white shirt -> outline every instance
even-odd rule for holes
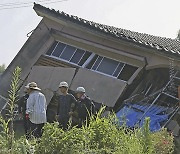
[[[38,91],[33,91],[32,94],[31,92],[27,101],[26,109],[26,113],[29,114],[30,121],[35,124],[39,124],[48,122],[47,121],[46,114],[47,107],[46,100],[45,96],[40,92]]]

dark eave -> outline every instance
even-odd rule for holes
[[[57,11],[53,10],[55,9],[50,9],[38,4],[34,3],[34,9],[37,13],[39,16],[38,12],[41,12],[48,15],[56,18],[60,20],[63,20],[72,22],[89,29],[94,31],[97,32],[103,33],[103,34],[111,36],[117,39],[124,40],[128,42],[134,43],[143,47],[154,49],[156,50],[158,54],[162,54],[166,56],[169,56],[173,58],[179,58],[180,56],[180,41],[176,39],[174,39],[162,37],[155,36],[143,33],[134,32],[132,31],[114,27],[102,24],[97,23],[80,18],[76,16],[70,15],[63,12]]]

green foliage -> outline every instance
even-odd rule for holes
[[[95,116],[91,117],[89,125],[86,125],[81,128],[74,127],[68,129],[70,130],[64,131],[58,127],[58,123],[51,124],[47,123],[44,128],[44,133],[41,139],[40,138],[40,143],[35,146],[35,153],[39,154],[43,153],[44,154],[60,154],[58,153],[67,154],[110,154],[127,154],[131,153],[140,154],[151,154],[160,153],[164,154],[168,153],[172,153],[173,149],[173,139],[172,135],[168,134],[166,130],[161,131],[156,133],[151,133],[149,130],[149,125],[150,119],[146,119],[144,127],[141,129],[130,130],[130,129],[123,127],[119,127],[117,124],[115,115],[110,115],[107,117],[100,117],[102,110]],[[163,138],[165,138],[169,146],[163,145],[161,143]]]
[[[15,104],[17,100],[19,87],[20,76],[21,74],[21,69],[18,67],[16,67],[13,73],[13,79],[12,77],[10,88],[12,88],[8,91],[9,95],[8,104],[7,106],[9,114],[8,116],[8,120],[7,122],[9,127],[8,134],[9,132],[8,139],[8,143],[9,147],[13,152],[14,136],[13,124],[14,116],[14,112]]]
[[[172,134],[167,133],[167,131],[164,127],[161,131],[154,133],[151,135],[152,141],[154,148],[154,153],[158,153],[157,154],[161,153],[166,154],[173,153],[175,147],[173,146],[175,146],[174,143],[174,138]]]
[[[144,153],[151,154],[153,151],[152,137],[149,127],[150,122],[150,118],[148,118],[150,117],[146,118],[146,120],[142,129],[142,137],[143,151]]]
[[[116,121],[115,115],[110,115],[107,117],[101,117],[99,113],[98,115],[90,118],[90,123],[86,125],[81,128],[74,127],[70,128],[66,131],[62,130],[59,126],[58,122],[52,123],[53,124],[48,123],[44,126],[44,130],[43,135],[40,139],[32,139],[28,141],[23,137],[14,141],[13,147],[14,153],[23,154],[27,152],[37,154],[127,154],[131,153],[140,154],[172,154],[174,145],[173,142],[173,136],[164,129],[160,131],[152,134],[149,130],[149,119],[147,119],[143,128],[139,129],[131,130],[127,128],[118,126]],[[6,135],[0,134],[0,153],[6,154],[5,152],[9,151],[7,144]]]
[[[23,147],[26,145],[27,145],[25,141],[26,141],[25,138],[22,138],[17,141],[16,139],[15,141],[13,126],[14,114],[14,110],[15,104],[17,100],[18,95],[17,95],[19,87],[19,83],[20,79],[21,69],[18,67],[14,70],[12,79],[10,87],[11,87],[10,91],[9,92],[9,97],[8,102],[6,108],[7,106],[8,111],[8,115],[6,120],[1,117],[0,118],[0,154],[14,154],[25,153],[22,151],[24,151],[23,149],[28,149]],[[24,150],[26,151],[28,150]]]
[[[96,116],[91,116],[90,122],[85,124],[82,128],[73,127],[69,126],[68,130],[65,131],[60,128],[57,122],[51,124],[47,123],[44,128],[43,136],[39,139],[31,138],[29,141],[23,136],[17,140],[14,136],[13,126],[14,112],[14,105],[17,100],[21,70],[18,66],[13,73],[13,78],[11,84],[11,89],[9,92],[9,100],[8,104],[9,110],[9,117],[7,121],[0,117],[0,154],[132,154],[172,154],[174,147],[173,140],[173,136],[166,131],[166,129],[162,129],[161,131],[154,133],[150,132],[149,127],[150,120],[148,117],[145,121],[143,128],[131,130],[123,126],[118,126],[118,121],[115,114],[110,115],[106,117],[101,116],[104,110],[104,107],[98,112]]]

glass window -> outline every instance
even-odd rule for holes
[[[77,64],[78,64],[83,55],[84,55],[85,51],[80,49],[77,49],[75,53],[71,59],[70,62]]]
[[[139,67],[137,67],[120,62],[112,59],[96,55],[94,57],[89,63],[86,68],[97,71],[97,72],[101,72],[105,74],[110,75],[122,80],[127,81],[128,81],[138,68]]]
[[[54,56],[59,57],[63,51],[66,45],[62,43],[59,42],[52,54]]]
[[[123,66],[126,64],[122,63],[119,63],[114,73],[113,72],[113,76],[117,77],[123,68]]]
[[[56,40],[49,49],[46,54],[49,55],[51,55],[58,42]]]
[[[119,63],[120,62],[107,58],[104,57],[102,61],[97,69],[97,71],[102,72],[109,75],[113,75],[113,74]]]
[[[93,66],[92,67],[93,70],[96,70],[100,63],[103,58],[104,57],[98,56]]]
[[[95,55],[91,57],[92,59],[88,63],[86,67],[88,69],[95,70],[93,71],[101,72],[105,74],[110,75],[122,80],[127,81],[128,81],[138,68],[134,66],[126,64],[123,63],[109,58],[104,57],[97,55]],[[49,49],[46,54],[50,56],[54,56],[60,58],[58,59],[63,59],[69,62],[76,64],[80,66],[84,66],[83,65],[92,54],[92,52],[86,51],[82,49],[77,48],[60,42],[55,41]]]
[[[137,67],[130,65],[126,64],[119,76],[118,79],[125,80],[123,81],[128,81],[135,72],[137,69]]]
[[[95,55],[91,61],[89,63],[86,68],[91,69],[93,65],[98,57],[98,55]]]
[[[69,61],[74,54],[76,49],[77,48],[67,45],[60,57],[61,58],[65,60]]]
[[[85,63],[87,59],[91,56],[92,52],[86,51],[82,49],[77,48],[69,45],[67,45],[63,43],[55,41],[46,53],[46,55],[58,57],[59,59],[63,59],[70,62],[78,65],[81,66]]]
[[[90,56],[91,54],[92,53],[88,51],[87,50],[81,59],[79,63],[80,66],[82,66]]]

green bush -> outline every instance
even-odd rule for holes
[[[144,126],[140,129],[131,130],[123,126],[118,126],[118,121],[115,114],[110,115],[106,117],[102,117],[101,115],[104,109],[103,108],[99,111],[97,115],[90,118],[90,122],[81,128],[73,127],[69,126],[68,130],[65,131],[60,128],[59,127],[57,122],[51,124],[49,123],[46,124],[43,129],[44,130],[43,135],[40,139],[31,138],[31,140],[26,140],[25,135],[17,139],[14,134],[13,128],[14,112],[14,105],[17,100],[17,93],[19,88],[19,84],[20,76],[21,69],[17,67],[13,74],[13,79],[11,83],[11,89],[9,92],[9,101],[8,105],[9,109],[9,117],[7,121],[0,117],[0,154],[172,154],[174,147],[173,136],[166,131],[166,129],[162,129],[161,131],[154,133],[150,132],[149,125],[150,119],[146,118]]]
[[[167,130],[165,129],[163,129],[158,132],[154,133],[150,136],[152,136],[152,141],[154,148],[154,153],[158,153],[156,154],[161,153],[166,154],[173,153],[174,149],[174,145],[175,147],[173,140],[174,142],[174,138],[172,134],[167,133]]]
[[[111,115],[107,117],[100,117],[99,115],[91,118],[89,124],[81,128],[74,127],[70,128],[66,131],[64,131],[58,127],[58,123],[51,124],[47,123],[44,128],[44,132],[39,144],[38,143],[35,147],[36,150],[35,153],[40,154],[74,154],[78,153],[83,154],[127,154],[131,153],[140,154],[156,154],[154,153],[161,154],[159,153],[165,154],[173,152],[173,136],[171,135],[164,129],[159,132],[155,133],[151,133],[149,130],[149,119],[146,119],[145,126],[141,129],[131,130],[127,128],[118,126],[116,120],[115,115]]]
[[[33,154],[33,153],[38,154],[94,154],[127,154],[131,153],[138,154],[169,154],[173,152],[174,145],[173,142],[173,136],[164,129],[160,131],[152,134],[149,130],[149,119],[146,119],[144,126],[142,129],[131,130],[123,126],[119,127],[115,119],[115,115],[111,115],[107,117],[100,117],[99,115],[91,117],[89,124],[82,127],[83,128],[71,127],[65,131],[60,128],[59,127],[57,122],[51,124],[47,123],[44,128],[43,136],[39,139],[32,138],[32,139],[28,141],[23,136],[19,139],[13,139],[13,152],[11,152],[12,149],[10,148],[8,143],[6,131],[1,131],[0,136],[0,154],[7,154],[11,153],[16,154],[24,154],[28,153]],[[3,119],[1,119],[2,123],[2,128],[5,127],[5,123],[3,127]]]

